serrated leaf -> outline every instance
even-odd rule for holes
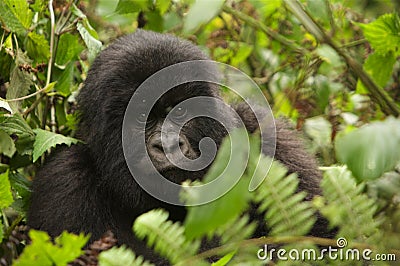
[[[137,257],[133,251],[128,248],[124,246],[120,246],[122,247],[114,247],[108,250],[101,252],[99,256],[99,266],[122,266],[120,265],[129,266],[150,266],[154,264],[152,264],[146,261],[144,261],[143,257],[139,256]]]
[[[390,52],[385,54],[373,53],[369,55],[365,62],[363,66],[364,70],[371,76],[378,86],[385,87],[389,80],[391,76],[393,71],[393,67],[396,61],[396,58],[392,52]],[[364,84],[359,80],[358,80],[356,92],[359,93],[367,93],[368,91]]]
[[[26,48],[30,57],[35,59],[35,61],[40,63],[43,62],[47,62],[50,56],[50,49],[49,44],[44,35],[40,35],[34,32],[29,32],[26,45]]]
[[[197,28],[213,19],[220,11],[224,3],[224,0],[204,1],[200,0],[196,0],[194,4],[190,8],[190,9],[185,18],[183,31],[186,33],[190,33],[196,30]],[[207,12],[203,11],[207,10]]]
[[[24,71],[19,68],[19,64],[20,65],[28,64],[29,65],[33,62],[20,50],[18,50],[17,55],[15,62],[15,65],[12,70],[10,76],[10,85],[7,90],[6,99],[13,99],[21,97],[27,95],[29,91],[30,87],[33,83],[31,76],[28,72]],[[16,102],[11,102],[9,103],[14,112],[18,111],[18,108],[20,104],[20,101]]]
[[[55,133],[40,129],[35,129],[33,130],[36,134],[36,136],[35,141],[33,147],[33,162],[34,162],[45,152],[49,149],[59,144],[65,144],[69,146],[72,144],[75,144],[79,142],[79,140],[69,137],[64,136],[60,134]]]
[[[29,235],[32,241],[30,245],[26,246],[23,252],[17,260],[12,264],[15,266],[27,266],[36,265],[47,266],[56,265],[58,266],[65,265],[81,255],[83,252],[81,249],[86,243],[90,237],[82,234],[76,235],[65,232],[55,239],[55,244],[52,243],[49,236],[46,232],[37,231],[33,229],[29,231]]]
[[[29,8],[28,1],[16,0],[2,0],[0,3],[0,17],[3,23],[4,22],[6,27],[12,31],[20,35],[24,34],[31,24],[33,15],[32,11]]]
[[[7,117],[4,121],[0,123],[0,129],[4,130],[6,132],[10,135],[12,134],[16,134],[18,136],[24,136],[29,135],[34,136],[34,134],[31,128],[30,127],[22,117],[18,114],[14,114],[13,116]]]
[[[21,196],[23,199],[28,200],[31,192],[31,181],[30,181],[25,177],[21,174],[17,172],[13,172],[9,174],[9,178],[10,184],[11,184],[13,189],[17,191],[19,196]]]
[[[6,156],[10,158],[12,157],[16,150],[14,142],[12,138],[5,132],[1,130],[0,131],[0,154],[4,154]]]
[[[8,177],[9,173],[8,169],[7,171],[1,174],[0,175],[0,209],[6,208],[6,207],[10,206],[13,201],[13,197],[12,195],[10,183]]]
[[[339,226],[340,229],[337,235],[345,237],[348,239],[357,239],[369,243],[380,243],[382,235],[380,235],[378,228],[381,221],[374,218],[377,207],[375,200],[363,193],[365,184],[357,185],[350,172],[344,167],[329,167],[325,172],[321,182],[321,186],[323,190],[323,195],[328,204],[318,208],[321,212],[329,221],[331,226]],[[370,238],[369,242],[366,238]]]
[[[24,138],[34,137],[34,133],[32,129],[31,128],[22,117],[18,114],[14,114],[13,116],[9,117],[7,117],[4,121],[0,123],[0,129],[4,131],[9,135],[13,134],[17,135],[19,139]]]
[[[393,118],[389,118],[382,122],[375,122],[351,132],[344,136],[336,139],[335,146],[337,159],[341,162],[346,164],[353,174],[359,181],[372,180],[378,178],[385,172],[393,169],[400,160],[400,121]]]
[[[391,52],[393,52],[396,56],[400,55],[400,17],[396,12],[391,14],[385,14],[381,16],[376,20],[368,24],[364,24],[358,23],[362,30],[365,37],[377,53],[385,54]]]
[[[174,223],[168,220],[168,214],[166,211],[159,209],[155,209],[139,216],[135,221],[133,227],[135,233],[140,240],[146,238],[148,246],[153,247],[154,245],[154,250],[169,259],[173,264],[180,260],[196,253],[199,247],[200,243],[199,241],[189,241],[185,238],[184,231],[184,227],[178,222]]]

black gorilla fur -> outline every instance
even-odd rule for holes
[[[28,224],[33,228],[46,231],[53,237],[58,235],[64,230],[75,233],[83,232],[91,234],[91,240],[99,239],[108,229],[114,233],[120,244],[127,244],[137,253],[156,261],[152,253],[143,242],[136,239],[131,229],[132,223],[137,216],[154,208],[164,208],[169,211],[172,219],[182,221],[186,214],[185,208],[169,205],[156,200],[141,189],[132,177],[125,162],[121,145],[121,127],[126,106],[136,88],[150,75],[167,66],[180,62],[207,58],[194,44],[169,35],[137,30],[134,34],[128,35],[117,40],[100,54],[94,62],[78,98],[78,102],[81,114],[78,137],[86,143],[60,149],[52,155],[38,173],[33,182],[33,191],[28,219]],[[300,180],[299,190],[307,191],[309,199],[320,193],[319,182],[321,177],[314,160],[305,150],[295,131],[284,122],[279,120],[275,123],[277,127],[277,141],[276,158],[287,166],[290,172],[297,172]],[[236,109],[244,121],[248,130],[252,132],[258,128],[254,116],[246,106],[240,104]],[[226,132],[215,129],[214,125],[208,125],[205,132],[219,144]],[[310,234],[320,236],[326,236],[326,221],[320,218]],[[202,87],[194,95],[211,95],[219,98],[218,93],[213,87]],[[186,132],[189,137],[201,134],[192,129]],[[259,237],[266,232],[262,225],[255,234]],[[193,179],[202,177],[205,172],[191,173]]]

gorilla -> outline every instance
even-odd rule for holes
[[[132,224],[136,217],[154,208],[165,208],[170,214],[170,218],[175,221],[184,221],[186,214],[185,207],[168,204],[153,197],[143,190],[131,175],[124,157],[121,136],[124,114],[130,99],[137,89],[149,76],[166,67],[182,62],[209,59],[199,48],[190,42],[170,35],[136,29],[135,33],[122,37],[108,47],[95,59],[77,99],[80,116],[77,135],[84,143],[57,149],[47,160],[33,180],[33,190],[28,217],[28,225],[32,228],[47,231],[53,238],[65,230],[74,233],[91,233],[91,241],[98,239],[108,230],[112,231],[120,244],[127,244],[138,254],[157,263],[163,263],[144,243],[136,238],[132,231]],[[187,171],[174,166],[166,158],[165,153],[177,153],[179,149],[185,157],[193,159],[201,155],[198,147],[201,139],[208,137],[214,141],[218,148],[228,131],[213,119],[204,117],[191,120],[184,125],[179,134],[178,145],[169,147],[161,145],[161,124],[172,123],[165,118],[169,110],[184,99],[200,96],[209,96],[221,99],[218,86],[202,82],[194,82],[177,86],[160,98],[144,122],[137,113],[137,123],[145,123],[146,148],[153,164],[161,174],[171,181],[179,183],[187,179],[202,179],[208,168],[197,171]],[[292,172],[297,172],[299,179],[299,190],[307,192],[309,199],[321,193],[319,186],[321,176],[314,158],[307,153],[297,133],[284,121],[276,119],[276,151],[275,158],[284,164]],[[234,107],[249,132],[257,132],[258,126],[254,112],[245,104],[240,104]],[[320,216],[310,235],[327,236],[327,221]],[[179,119],[187,111],[178,108],[170,117]],[[260,226],[254,236],[262,236],[268,230]],[[253,219],[262,219],[260,215],[253,214]]]

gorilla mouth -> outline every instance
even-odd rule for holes
[[[163,177],[172,182],[180,185],[180,184],[188,179],[193,179],[189,177],[191,177],[191,173],[188,171],[183,170],[176,167],[172,165],[171,165],[159,170],[159,172]]]

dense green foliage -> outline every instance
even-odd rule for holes
[[[217,254],[221,259],[212,265],[240,264],[259,265],[266,263],[257,258],[257,250],[263,244],[280,244],[288,250],[310,248],[318,252],[317,246],[336,246],[336,241],[305,236],[314,223],[314,214],[318,211],[339,229],[337,236],[348,240],[343,250],[353,248],[361,250],[370,249],[376,254],[394,255],[400,260],[400,77],[400,30],[399,3],[395,0],[303,0],[299,1],[283,0],[208,1],[134,0],[75,0],[57,1],[49,5],[49,1],[0,0],[0,265],[12,262],[16,265],[65,265],[80,256],[88,237],[64,233],[52,243],[45,232],[30,231],[31,245],[24,238],[20,240],[15,233],[24,223],[30,192],[30,183],[45,158],[55,145],[72,145],[78,142],[74,137],[78,116],[75,98],[97,53],[112,40],[139,27],[155,31],[172,33],[195,42],[213,59],[237,67],[255,80],[271,104],[276,116],[287,115],[305,134],[310,151],[316,155],[324,172],[322,184],[323,196],[304,203],[304,193],[296,193],[298,182],[295,175],[287,175],[286,168],[275,161],[264,182],[253,192],[247,191],[256,162],[260,159],[266,162],[272,159],[260,155],[253,149],[247,154],[245,145],[238,147],[237,155],[249,155],[248,167],[237,185],[217,201],[198,207],[190,207],[187,219],[183,224],[168,222],[168,213],[162,210],[154,210],[139,217],[133,225],[134,232],[168,260],[179,265],[210,265],[203,259]],[[114,247],[99,254],[99,265],[149,265],[126,247]],[[251,203],[259,203],[259,211],[267,210],[265,220],[271,230],[270,235],[260,239],[248,239],[255,227],[243,213]],[[224,146],[205,181],[212,180],[225,165],[230,146]],[[200,240],[205,237],[221,237],[222,246],[205,252],[199,252]],[[362,265],[362,261],[326,258],[307,264]],[[202,197],[192,194],[188,183],[188,190],[182,192],[182,197],[190,203],[191,197]],[[277,260],[276,264],[293,265],[296,261]],[[397,262],[381,261],[378,265],[391,265]],[[257,139],[250,136],[251,145],[257,144]],[[233,101],[232,96],[227,93],[226,98]]]

